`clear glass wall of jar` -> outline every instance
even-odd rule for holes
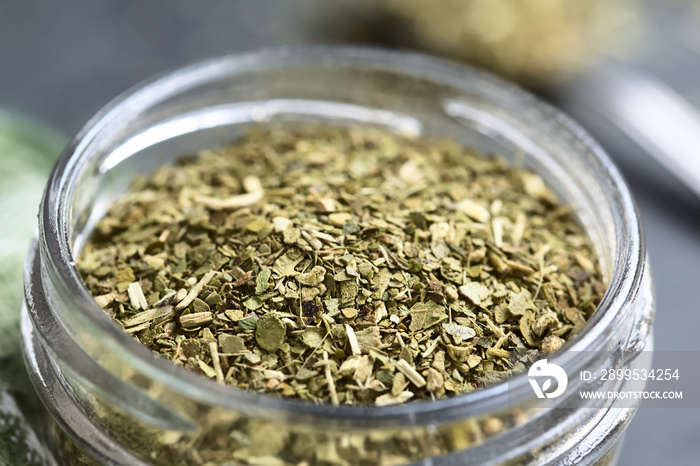
[[[651,323],[654,307],[643,237],[636,208],[624,180],[603,151],[573,121],[521,90],[471,68],[420,55],[358,48],[294,47],[220,58],[176,71],[139,86],[116,99],[90,121],[65,150],[50,179],[41,208],[39,235],[27,261],[23,334],[27,363],[36,388],[56,422],[65,463],[97,462],[113,464],[398,465],[614,463],[614,451],[636,409],[636,405],[621,407],[614,400],[578,401],[565,394],[549,408],[532,408],[536,397],[524,373],[508,381],[452,399],[379,408],[314,405],[248,393],[223,386],[161,360],[116,326],[99,308],[81,282],[73,261],[94,224],[137,173],[146,173],[185,154],[232,141],[253,124],[287,125],[308,122],[385,127],[395,131],[444,136],[481,150],[519,159],[543,177],[574,210],[595,244],[609,288],[598,309],[582,331],[551,359],[572,375],[583,368],[642,367],[646,363],[632,356],[651,345]],[[571,377],[569,394],[583,382]],[[607,389],[620,389],[620,382],[608,382]],[[486,422],[500,429],[483,429]]]

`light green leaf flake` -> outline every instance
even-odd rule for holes
[[[467,340],[474,337],[476,334],[475,330],[469,327],[462,325],[451,323],[444,323],[443,327],[446,333],[450,334],[452,336],[462,340]]]
[[[261,269],[257,276],[256,281],[256,288],[255,292],[257,296],[264,293],[268,290],[269,286],[269,281],[271,274],[271,270],[266,268],[265,269]]]

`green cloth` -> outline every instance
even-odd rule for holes
[[[38,403],[23,365],[20,344],[19,313],[23,295],[23,265],[30,242],[36,230],[38,207],[48,175],[64,143],[63,137],[29,120],[0,112],[0,465],[22,466],[52,464],[49,455],[32,428],[32,422],[39,419]]]

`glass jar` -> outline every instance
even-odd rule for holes
[[[638,405],[608,400],[575,400],[574,394],[583,382],[572,376],[583,368],[643,367],[649,362],[634,356],[651,346],[651,323],[654,307],[643,237],[636,208],[625,182],[604,152],[573,121],[520,89],[471,68],[415,54],[346,47],[291,47],[226,57],[191,66],[143,84],[117,98],[90,121],[65,150],[50,179],[40,211],[39,235],[27,261],[23,335],[27,363],[35,386],[56,423],[57,446],[67,464],[100,463],[116,464],[383,465],[414,464],[443,465],[613,463],[614,451]],[[74,260],[94,225],[134,176],[199,150],[233,141],[252,125],[293,125],[307,122],[382,127],[398,132],[439,135],[488,152],[499,153],[538,172],[564,201],[569,203],[594,242],[609,290],[585,327],[550,359],[570,374],[569,391],[546,407],[539,406],[526,374],[456,398],[381,408],[319,405],[249,393],[218,384],[157,357],[114,324],[97,305],[81,281]],[[607,382],[606,389],[622,389],[627,382]]]

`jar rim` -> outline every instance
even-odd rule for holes
[[[546,121],[595,158],[610,188],[607,194],[614,208],[617,237],[615,248],[616,259],[606,292],[596,311],[581,330],[567,342],[566,349],[552,356],[551,361],[564,367],[581,366],[576,355],[602,348],[606,334],[628,298],[638,293],[644,269],[645,245],[636,205],[621,174],[601,147],[576,123],[556,109],[514,85],[472,67],[417,53],[351,46],[313,46],[306,45],[273,48],[212,59],[159,75],[136,86],[117,97],[89,120],[65,149],[51,175],[41,207],[39,229],[42,264],[54,283],[70,294],[74,310],[86,328],[100,332],[100,339],[107,346],[118,350],[132,364],[189,396],[232,409],[251,406],[273,411],[281,410],[328,418],[387,420],[422,414],[421,423],[438,415],[442,418],[482,412],[533,397],[526,374],[517,374],[507,380],[466,394],[446,399],[383,407],[317,405],[299,400],[283,399],[252,393],[222,385],[190,372],[156,356],[113,323],[92,298],[77,270],[71,246],[69,201],[76,178],[90,155],[87,150],[103,129],[116,120],[122,121],[187,89],[246,71],[309,65],[320,66],[354,66],[377,67],[466,90],[473,89],[476,82],[483,89],[504,94],[528,107],[529,117]],[[56,319],[67,329],[59,314]]]

